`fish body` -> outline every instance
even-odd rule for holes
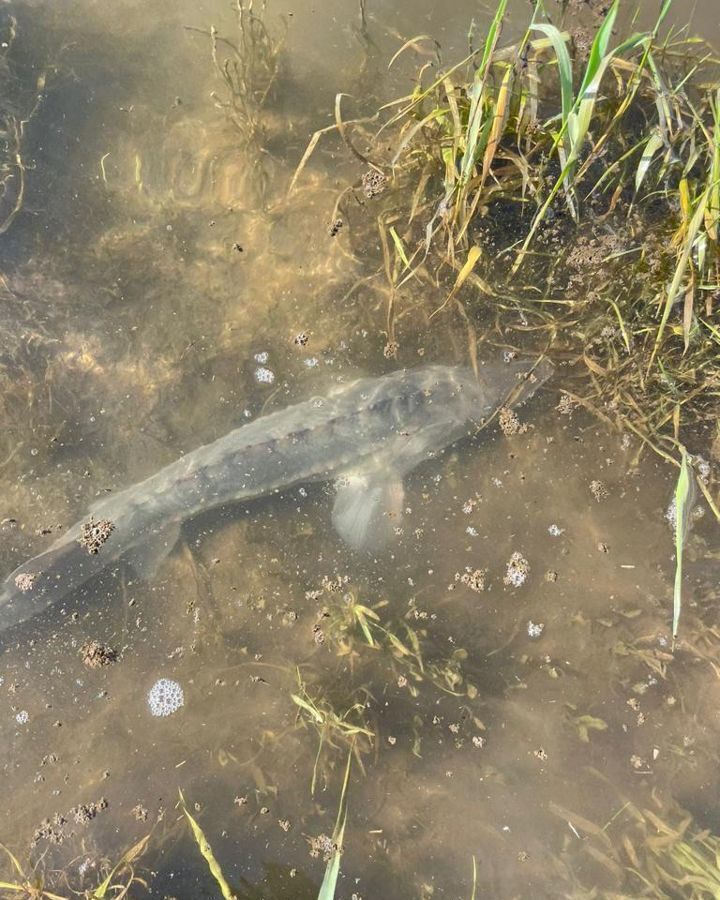
[[[456,367],[430,366],[354,381],[324,398],[314,398],[259,418],[187,454],[146,479],[95,504],[86,518],[72,526],[50,548],[14,570],[0,589],[0,631],[27,620],[52,604],[71,596],[96,575],[120,560],[127,561],[141,577],[149,577],[175,544],[183,523],[204,511],[227,504],[251,500],[303,483],[335,480],[337,491],[332,523],[346,542],[357,549],[372,550],[381,547],[402,515],[403,477],[429,457],[476,430],[515,390],[524,401],[549,374],[549,363],[526,379],[530,364],[517,362],[480,367],[479,377],[469,370]],[[97,545],[87,540],[94,526]]]

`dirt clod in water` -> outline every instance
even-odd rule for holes
[[[498,418],[499,426],[505,436],[510,436],[527,432],[529,425],[521,423],[516,413],[511,409],[504,407],[499,410]]]
[[[102,546],[105,544],[115,527],[113,523],[106,519],[95,520],[92,516],[89,522],[83,524],[81,528],[81,535],[78,539],[78,543],[85,547],[91,555],[97,554]]]
[[[507,564],[507,569],[503,581],[505,585],[517,587],[521,586],[526,580],[529,570],[529,563],[519,552],[515,551],[511,556]]]
[[[38,573],[21,573],[16,576],[15,581],[16,586],[21,592],[26,593],[32,589],[38,577]]]
[[[98,812],[105,810],[108,806],[108,801],[101,797],[99,801],[86,804],[81,804],[71,809],[70,813],[75,823],[85,825],[89,824],[96,816]]]
[[[364,173],[362,177],[362,186],[364,195],[367,199],[371,199],[379,195],[385,190],[387,182],[386,176],[380,171],[372,169]]]
[[[42,840],[46,840],[52,844],[61,844],[65,837],[64,828],[68,821],[60,814],[55,814],[52,818],[45,819],[35,831],[31,841],[31,846],[34,847]]]
[[[109,665],[117,661],[118,655],[116,650],[107,645],[95,640],[91,640],[84,643],[80,650],[80,654],[83,662],[88,668],[95,669]]]
[[[486,586],[486,577],[488,572],[487,568],[473,570],[467,566],[465,572],[455,574],[455,580],[470,588],[473,592],[481,592],[485,590]]]
[[[333,842],[332,838],[324,834],[321,834],[315,837],[308,837],[309,849],[310,856],[318,859],[321,855],[324,862],[328,862],[338,850],[337,844]]]
[[[57,813],[50,818],[45,818],[34,832],[30,846],[35,847],[39,842],[45,840],[52,844],[60,844],[74,833],[66,828],[70,822],[80,825],[88,825],[96,816],[99,812],[108,808],[108,801],[103,797],[96,802],[92,802],[74,807],[65,815]]]
[[[131,811],[131,813],[137,821],[142,822],[146,822],[148,818],[149,814],[149,810],[141,804],[137,804]]]
[[[558,412],[562,415],[572,416],[573,412],[578,408],[579,404],[577,400],[570,394],[566,392],[561,392],[560,398],[556,408]]]

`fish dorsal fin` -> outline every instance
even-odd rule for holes
[[[336,483],[336,497],[332,515],[333,524],[337,532],[348,545],[355,549],[370,552],[380,550],[390,539],[401,520],[404,491],[400,476],[392,471],[352,471],[341,476]]]
[[[141,579],[148,580],[154,576],[163,561],[175,547],[180,534],[180,526],[175,523],[159,528],[154,528],[143,534],[140,540],[124,557]]]

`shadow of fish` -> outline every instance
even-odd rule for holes
[[[67,597],[105,569],[120,560],[128,562],[139,576],[148,579],[175,545],[183,522],[202,512],[228,503],[247,501],[302,483],[335,480],[336,494],[332,517],[337,532],[353,549],[376,552],[385,544],[402,517],[404,476],[435,453],[477,430],[501,406],[518,404],[529,398],[552,372],[552,365],[543,359],[538,365],[516,362],[480,366],[478,378],[469,370],[455,367],[429,366],[356,381],[323,398],[316,398],[261,417],[188,454],[143,481],[95,504],[87,518],[72,527],[44,552],[17,568],[6,580],[0,592],[0,631],[20,623]]]

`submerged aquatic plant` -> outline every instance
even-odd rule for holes
[[[245,146],[256,144],[260,149],[264,141],[264,108],[277,80],[280,69],[282,40],[272,37],[265,20],[267,0],[256,3],[252,0],[234,0],[237,27],[235,37],[222,36],[213,25],[208,32],[195,28],[188,29],[201,32],[210,38],[213,65],[223,85],[223,93],[213,92],[211,96],[217,106],[222,109],[236,128]]]
[[[49,889],[38,863],[34,867],[32,875],[27,874],[14,854],[4,845],[0,845],[11,863],[12,881],[0,880],[0,891],[7,892],[7,896],[25,897],[29,900],[69,900],[69,895],[77,896],[81,895],[89,900],[106,900],[110,897],[119,898],[127,896],[132,886],[137,884],[147,889],[147,881],[135,873],[137,862],[147,849],[151,835],[148,834],[124,852],[118,862],[111,866],[104,862],[102,866],[103,880],[95,887],[81,891],[70,887],[69,894],[61,895]],[[61,876],[65,882],[69,875],[65,872],[53,873],[58,880]]]
[[[694,478],[685,447],[681,447],[681,466],[674,494],[675,514],[674,528],[676,567],[674,585],[673,620],[672,633],[674,641],[677,637],[682,603],[682,565],[684,549],[688,534],[694,493],[692,487]]]
[[[427,680],[441,690],[456,696],[476,696],[477,688],[465,679],[461,664],[467,659],[467,651],[457,647],[449,657],[441,656],[426,659],[421,642],[427,637],[425,630],[411,627],[406,620],[382,619],[378,612],[388,606],[388,600],[381,600],[370,606],[359,601],[353,590],[335,596],[335,601],[323,609],[318,627],[326,640],[334,646],[338,656],[349,658],[352,667],[360,657],[360,650],[369,648],[383,653],[412,696],[419,696],[418,684]],[[408,616],[415,615],[412,609]]]
[[[15,855],[4,845],[0,844],[0,848],[5,852],[11,864],[11,875],[12,881],[0,880],[0,890],[7,892],[14,896],[26,897],[30,900],[67,900],[67,898],[46,889],[42,875],[36,872],[29,876],[25,872]]]
[[[180,800],[179,805],[189,824],[193,836],[200,851],[208,866],[209,870],[219,887],[224,900],[236,900],[236,896],[231,889],[204,833],[200,826],[188,810],[185,801],[182,791],[179,791]]]
[[[315,793],[319,765],[324,748],[338,749],[341,744],[348,746],[362,768],[361,752],[371,747],[375,737],[374,732],[365,726],[365,702],[356,701],[342,713],[337,712],[329,698],[320,694],[310,695],[298,669],[298,693],[291,694],[291,698],[298,708],[300,720],[316,729],[319,738],[311,782],[311,795]]]
[[[23,208],[25,201],[27,170],[33,168],[27,159],[26,134],[28,126],[42,105],[45,95],[47,71],[40,71],[34,84],[23,87],[14,70],[12,55],[17,36],[17,20],[10,15],[0,26],[0,235],[7,232]]]
[[[716,59],[697,41],[661,34],[672,0],[663,0],[652,28],[616,38],[619,3],[613,0],[593,39],[586,59],[573,52],[572,36],[537,2],[520,41],[502,43],[505,0],[499,0],[481,46],[440,72],[423,62],[418,68],[413,92],[387,102],[376,113],[382,124],[371,132],[371,119],[343,121],[337,103],[335,127],[349,149],[364,140],[373,165],[390,177],[376,220],[382,253],[376,273],[387,278],[387,344],[395,346],[394,324],[410,284],[426,286],[429,299],[443,289],[444,302],[426,301],[431,317],[455,312],[467,327],[470,356],[475,354],[478,335],[509,350],[550,347],[580,383],[568,396],[607,423],[628,431],[671,463],[680,466],[679,433],[715,420],[720,396],[720,329],[714,322],[720,289],[720,92]],[[296,184],[321,135],[314,135],[292,181]],[[408,41],[395,53],[391,66],[419,47],[420,39]],[[706,487],[702,490],[719,518],[719,505]],[[406,301],[419,308],[416,289]]]
[[[607,891],[598,895],[616,898],[645,897],[660,900],[670,897],[681,897],[690,900],[713,900],[720,895],[720,837],[707,830],[698,830],[689,814],[677,807],[659,811],[643,809],[626,799],[603,827],[553,803],[550,808],[552,812],[573,826],[583,838],[581,853],[601,866],[603,871],[615,880],[616,892]],[[597,879],[580,890],[597,892]],[[570,875],[577,885],[578,873],[573,869]]]
[[[332,837],[333,852],[328,862],[317,900],[334,900],[337,883],[340,872],[340,860],[343,849],[344,838],[348,812],[347,799],[347,793],[353,753],[351,747],[348,756],[336,821]]]

